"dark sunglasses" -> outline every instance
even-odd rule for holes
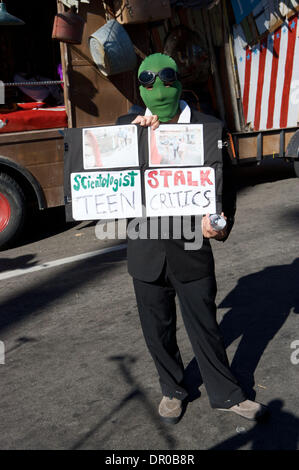
[[[141,72],[141,73],[138,78],[140,84],[145,87],[150,86],[154,83],[157,76],[159,76],[159,77],[163,83],[171,83],[177,80],[178,79],[178,75],[176,71],[174,69],[170,68],[163,68],[157,73],[148,70]]]

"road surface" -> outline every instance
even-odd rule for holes
[[[150,449],[185,450],[204,449],[298,449],[299,419],[298,379],[299,375],[299,236],[299,181],[290,170],[286,171],[274,164],[274,169],[240,172],[236,225],[226,243],[213,241],[218,283],[218,317],[234,372],[250,395],[270,406],[271,418],[265,423],[257,425],[233,414],[211,410],[180,315],[178,319],[178,340],[186,367],[191,399],[182,421],[174,427],[166,426],[158,420],[157,407],[161,397],[155,370],[142,338],[131,280],[127,273],[124,240],[101,241],[95,237],[95,223],[64,224],[63,210],[56,209],[34,221],[24,243],[12,249],[0,253],[1,296],[0,337],[5,354],[0,357],[1,393],[0,418],[2,428],[0,449]]]

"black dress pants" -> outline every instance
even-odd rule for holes
[[[186,398],[188,394],[183,385],[184,368],[176,338],[176,311],[175,296],[178,295],[183,321],[195,355],[210,402],[212,408],[228,408],[245,400],[246,397],[230,369],[225,349],[216,319],[216,281],[214,275],[189,282],[179,282],[170,271],[166,264],[162,273],[156,282],[145,282],[134,278],[133,280],[141,324],[146,343],[156,365],[163,395],[180,399]]]

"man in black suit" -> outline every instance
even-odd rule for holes
[[[248,400],[231,371],[216,319],[216,285],[213,256],[209,238],[225,240],[232,228],[235,210],[234,196],[230,188],[226,186],[224,161],[222,206],[228,226],[220,232],[213,229],[207,213],[202,219],[201,228],[203,236],[203,242],[201,248],[189,251],[185,249],[185,239],[171,239],[164,239],[161,232],[158,239],[128,238],[128,268],[133,280],[139,313],[144,337],[157,369],[163,397],[159,407],[159,415],[165,422],[177,423],[183,414],[183,404],[188,395],[184,385],[184,368],[176,338],[176,312],[175,297],[177,293],[185,327],[193,348],[212,408],[235,412],[248,419],[255,419],[265,412],[265,407],[258,403]],[[215,128],[222,130],[222,123],[215,118],[191,109],[180,98],[182,87],[177,75],[177,66],[173,59],[163,54],[153,54],[143,61],[138,71],[141,96],[147,108],[144,116],[125,115],[119,118],[117,124],[139,123],[139,143],[141,166],[148,166],[147,127],[157,128],[161,122],[170,124],[181,123],[215,124]],[[196,229],[194,216],[191,225]]]

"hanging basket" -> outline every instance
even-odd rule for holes
[[[131,40],[124,28],[115,20],[109,20],[107,23],[90,36],[89,41],[90,52],[94,61],[103,75],[108,76],[134,70],[137,64],[137,57]]]

